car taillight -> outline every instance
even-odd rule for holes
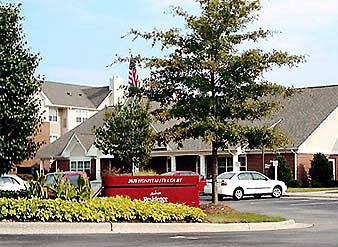
[[[226,186],[228,184],[224,181],[225,180],[221,181],[221,186]]]

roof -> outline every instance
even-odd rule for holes
[[[43,93],[48,97],[52,104],[78,107],[87,108],[97,108],[108,95],[110,93],[109,86],[101,87],[95,87],[80,85],[69,84],[56,82],[51,82],[47,81],[43,83],[42,88]]]
[[[96,127],[102,126],[105,112],[110,110],[110,106],[100,111],[78,126],[68,132],[59,138],[54,142],[50,144],[38,151],[36,156],[42,158],[51,158],[60,157],[63,151],[71,139],[73,135],[77,136],[87,151],[91,147],[95,140],[95,136],[93,130]]]
[[[291,140],[294,147],[299,147],[309,136],[338,106],[338,85],[333,86],[325,86],[319,87],[303,88],[301,93],[294,94],[289,100],[283,100],[284,108],[275,113],[271,118],[259,121],[254,121],[254,125],[266,124],[271,125],[283,119],[278,125]],[[92,131],[94,126],[102,126],[105,110],[102,110],[86,121],[57,140],[53,143],[44,148],[38,153],[38,157],[56,157],[60,155],[74,133],[78,137],[87,150],[88,150],[95,140],[95,136]],[[179,150],[185,151],[210,150],[210,145],[202,142],[199,138],[196,140],[190,139],[183,142],[183,147]],[[158,123],[153,123],[154,128],[158,131],[164,130],[176,122],[173,120],[163,125]],[[168,146],[174,151],[177,151],[177,145],[172,143]]]

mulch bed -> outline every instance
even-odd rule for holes
[[[200,208],[207,214],[212,214],[217,215],[229,213],[237,213],[238,211],[232,208],[225,204],[218,204],[216,205],[211,203],[209,204],[200,205]]]

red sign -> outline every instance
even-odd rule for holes
[[[128,196],[133,199],[139,199],[143,201],[153,201],[179,203],[197,207],[199,206],[199,190],[198,186],[199,180],[199,176],[103,176],[103,196],[110,196],[123,195]]]

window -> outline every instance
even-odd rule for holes
[[[50,143],[52,143],[58,139],[58,135],[55,134],[51,134],[50,137]]]
[[[76,110],[76,122],[79,123],[83,122],[88,119],[88,112],[85,110]]]
[[[239,156],[240,167],[240,171],[247,171],[247,163],[246,156],[241,156],[240,158]]]
[[[52,122],[57,122],[58,120],[58,113],[57,108],[50,107],[49,110],[49,121]]]
[[[70,164],[70,170],[73,171],[89,171],[90,173],[91,165],[89,160],[82,161],[84,160],[79,160],[81,161],[71,161]]]
[[[264,176],[260,174],[256,173],[251,173],[254,180],[266,180],[268,179]]]
[[[232,172],[233,170],[233,162],[232,157],[219,157],[218,162],[218,173],[220,174],[224,172]]]
[[[241,173],[238,175],[238,179],[241,180],[252,180],[252,177],[250,173]]]

